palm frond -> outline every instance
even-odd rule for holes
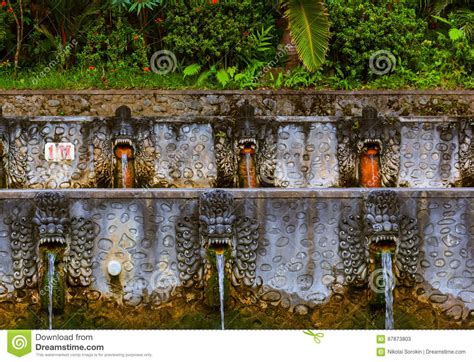
[[[329,39],[330,35],[329,28],[329,20],[324,1],[320,0],[284,0],[285,14],[289,22],[289,29],[295,44],[296,49],[300,58],[309,71],[315,71],[324,61],[329,45]]]

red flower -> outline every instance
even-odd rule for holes
[[[150,68],[149,67],[145,67],[143,68],[144,72],[150,72]]]
[[[2,1],[0,5],[3,7],[5,7],[7,5],[6,1]]]
[[[92,70],[90,71],[95,70],[95,66],[91,65],[90,67],[89,65],[89,70]]]
[[[247,31],[245,31],[242,33],[244,37],[247,37],[251,34]]]
[[[160,23],[164,20],[162,18],[158,17],[154,19],[155,23]]]
[[[9,7],[11,8],[8,8],[8,11],[7,9],[8,13],[13,13],[13,8]]]
[[[218,3],[218,0],[212,0],[212,4],[214,4],[214,5]]]

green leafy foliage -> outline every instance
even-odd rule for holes
[[[265,24],[258,28],[248,36],[247,42],[245,47],[243,47],[241,53],[237,54],[242,64],[249,65],[256,61],[268,60],[275,56],[275,45],[277,32],[275,27],[274,18],[269,18],[268,24]]]
[[[290,0],[227,1],[189,0],[184,1],[92,0],[38,0],[25,6],[25,40],[21,47],[20,70],[17,78],[12,77],[16,42],[14,18],[4,7],[0,13],[0,88],[212,88],[216,89],[299,88],[333,89],[396,88],[474,88],[474,50],[473,45],[474,13],[464,0],[426,0],[420,5],[418,0],[325,0],[330,15],[332,37],[329,43],[329,51],[322,67],[316,67],[324,60],[317,46],[322,29],[308,28],[303,9],[292,9],[300,12],[299,21],[288,15]],[[280,19],[286,14],[287,20],[296,24],[305,40],[299,43],[301,48],[307,48],[306,66],[287,71],[283,68],[287,52],[280,43],[285,25]],[[150,71],[149,58],[158,50],[173,50],[178,62],[176,71],[162,76]],[[370,70],[370,57],[379,50],[389,51],[396,61],[396,67],[388,74],[376,74]],[[292,1],[293,4],[315,6],[321,2]],[[288,7],[275,11],[283,2]],[[314,62],[315,68],[308,67],[307,62]],[[76,39],[74,47],[67,47]]]
[[[193,76],[198,74],[201,71],[202,67],[200,64],[194,63],[196,64],[192,64],[184,68],[183,73],[184,78],[189,76]]]
[[[163,9],[164,20],[162,26],[168,30],[163,39],[164,47],[174,52],[178,58],[189,64],[198,63],[207,68],[214,64],[225,67],[234,65],[245,66],[252,58],[261,58],[263,53],[270,52],[270,46],[274,49],[278,40],[275,27],[265,28],[262,33],[261,21],[275,22],[271,8],[262,0],[253,1],[245,0],[239,2],[223,2],[216,5],[206,1],[199,5],[178,4],[174,6],[168,6]]]
[[[331,2],[328,6],[332,24],[332,31],[333,35],[328,63],[331,68],[341,73],[344,78],[366,81],[379,77],[370,71],[369,60],[374,53],[382,50],[390,52],[395,58],[399,59],[405,64],[417,63],[419,56],[419,46],[425,37],[426,21],[422,19],[417,18],[415,9],[407,7],[405,0],[395,2],[391,0],[349,0],[343,3],[336,1]]]
[[[111,0],[111,4],[116,7],[120,9],[125,9],[130,12],[134,12],[138,15],[145,10],[153,10],[163,2],[160,0]]]
[[[148,60],[145,43],[143,38],[128,22],[125,18],[118,17],[113,24],[107,24],[103,18],[99,18],[95,25],[91,27],[86,36],[86,43],[77,55],[79,66],[85,68],[92,66],[105,68],[116,69],[128,67],[142,69],[148,65]]]

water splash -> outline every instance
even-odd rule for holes
[[[392,256],[390,252],[382,252],[382,262],[384,283],[385,293],[385,301],[386,305],[385,310],[385,329],[394,329],[393,303],[393,296],[394,282],[392,266]]]
[[[216,258],[218,274],[219,293],[220,299],[220,303],[221,325],[221,329],[224,330],[224,276],[224,268],[225,262],[224,264],[225,259],[224,254],[220,253],[216,253]]]
[[[49,329],[52,330],[53,328],[53,290],[54,286],[55,264],[55,254],[53,253],[48,253],[48,309],[49,325]]]
[[[126,188],[127,186],[127,180],[128,162],[128,157],[126,153],[123,153],[121,156],[121,174],[122,184],[122,188]]]

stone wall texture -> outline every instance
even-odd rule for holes
[[[114,90],[105,91],[97,90],[78,90],[70,91],[48,90],[20,90],[18,91],[2,91],[0,103],[5,116],[69,115],[108,116],[112,115],[117,107],[124,105],[130,106],[134,115],[171,117],[175,116],[215,116],[232,115],[240,105],[247,100],[256,107],[256,116],[272,116],[276,115],[291,116],[360,116],[363,107],[368,106],[376,108],[381,114],[389,116],[407,116],[411,115],[428,116],[474,116],[474,91],[314,91],[310,90],[294,91],[212,91]]]

